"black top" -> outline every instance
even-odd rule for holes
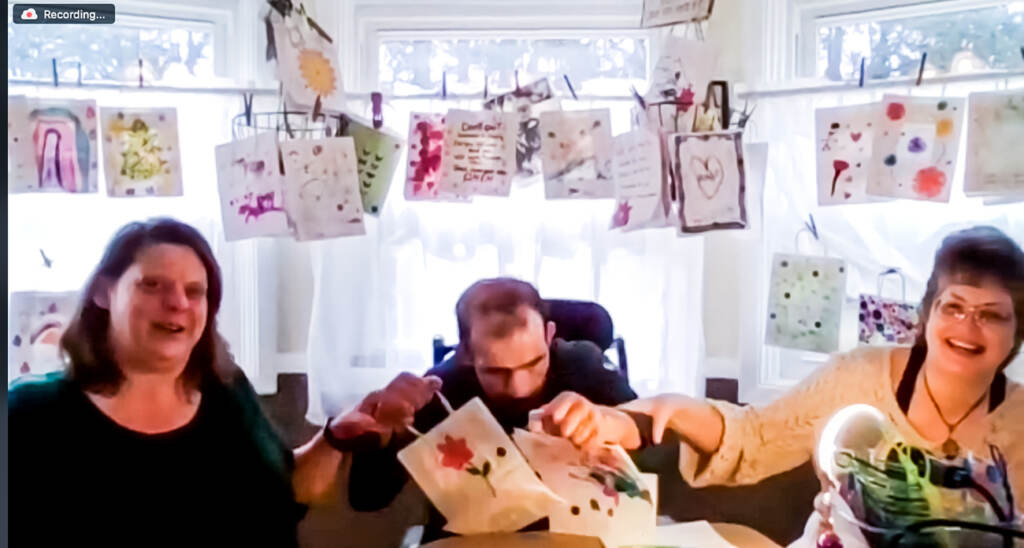
[[[191,422],[170,432],[149,435],[122,427],[97,408],[77,385],[58,372],[26,382],[18,382],[9,389],[10,437],[10,537],[12,546],[296,546],[296,528],[306,509],[295,502],[291,485],[292,453],[282,444],[261,412],[251,386],[242,374],[229,386],[217,382],[203,387],[200,405]]]
[[[567,342],[557,339],[552,343],[549,370],[541,394],[536,398],[510,405],[490,401],[479,384],[474,368],[469,366],[457,366],[454,359],[450,359],[426,373],[442,378],[441,392],[456,409],[475,397],[479,397],[506,431],[527,426],[529,411],[550,401],[563,391],[575,391],[596,404],[612,406],[636,399],[636,394],[618,372],[604,367],[602,351],[590,341]],[[356,511],[375,511],[388,507],[408,480],[408,474],[396,458],[397,452],[413,441],[411,435],[396,435],[389,446],[379,450],[361,451],[354,454],[349,481],[349,502]],[[446,417],[447,413],[436,397],[415,415],[415,428],[421,432],[426,432]],[[422,541],[427,542],[449,534],[441,530],[446,521],[432,505]]]

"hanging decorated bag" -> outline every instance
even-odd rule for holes
[[[901,271],[896,268],[891,268],[879,274],[877,295],[861,294],[859,298],[859,342],[863,345],[908,345],[914,343],[919,331],[919,318],[917,306],[906,301],[906,281]],[[882,297],[882,284],[886,276],[897,276],[901,284],[901,296],[899,300]]]
[[[766,326],[766,344],[779,347],[826,353],[838,350],[841,315],[846,281],[846,265],[841,259],[822,256],[777,253],[773,256]],[[797,233],[797,245],[801,233],[806,232],[816,236],[814,231],[805,229]]]
[[[543,484],[510,438],[479,398],[474,398],[455,412],[441,394],[437,394],[450,415],[424,435],[416,432],[418,439],[398,453],[399,460],[435,506],[447,520],[444,530],[463,535],[499,532],[514,532],[548,515],[560,499]]]

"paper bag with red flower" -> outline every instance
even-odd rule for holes
[[[397,457],[427,496],[447,520],[445,530],[458,534],[476,534],[494,532],[513,532],[546,516],[562,501],[542,483],[509,437],[479,398],[474,398],[400,452]]]

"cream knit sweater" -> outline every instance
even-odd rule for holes
[[[698,471],[699,454],[685,443],[681,444],[679,468],[683,477],[692,486],[753,484],[769,476],[795,468],[813,456],[818,436],[831,415],[842,408],[855,403],[869,404],[887,415],[908,443],[939,453],[939,444],[927,442],[916,432],[898,406],[893,381],[893,368],[898,367],[896,378],[900,378],[906,363],[892,364],[892,347],[866,347],[833,356],[829,363],[786,394],[768,405],[742,407],[716,400],[709,401],[724,417],[724,434],[719,448]],[[1024,386],[1009,380],[1004,402],[984,418],[983,436],[972,443],[968,440],[961,441],[962,451],[969,450],[980,457],[989,458],[989,444],[997,446],[1007,458],[1010,480],[1018,510],[1024,506]]]

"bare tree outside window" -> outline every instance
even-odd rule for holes
[[[833,81],[856,78],[862,58],[866,58],[865,77],[873,80],[916,75],[923,52],[927,52],[926,70],[941,74],[1016,68],[1023,67],[1020,48],[1024,43],[1024,1],[1016,1],[997,6],[961,10],[930,15],[889,19],[880,18],[874,21],[833,26],[826,23],[818,26],[817,74]]]
[[[383,40],[380,47],[379,78],[386,94],[407,95],[440,91],[442,78],[445,73],[448,93],[482,93],[486,77],[492,93],[513,88],[515,71],[519,71],[519,83],[524,86],[533,79],[548,76],[559,93],[569,93],[562,77],[568,74],[576,93],[611,94],[627,95],[632,84],[642,89],[647,78],[647,40],[625,37],[607,38],[549,39],[463,39],[437,40]]]
[[[68,82],[77,80],[80,62],[82,79],[88,81],[132,82],[138,80],[138,59],[143,59],[143,75],[146,80],[153,83],[176,83],[197,81],[215,76],[214,61],[213,30],[196,30],[200,25],[186,21],[178,28],[164,24],[151,26],[122,24],[106,25],[14,25],[9,17],[8,26],[8,78],[48,79],[52,77],[52,58],[57,60],[59,79]]]

